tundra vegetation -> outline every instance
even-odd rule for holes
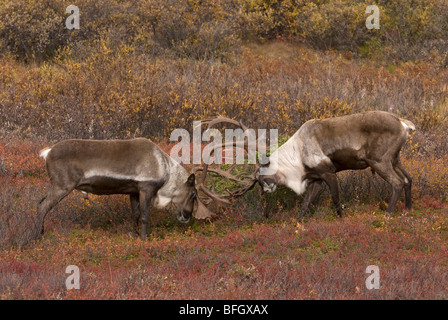
[[[7,0],[0,2],[0,228],[0,299],[215,299],[448,299],[448,221],[446,200],[448,192],[448,68],[448,6],[444,0],[351,1],[285,0],[172,0],[164,1],[142,0],[80,0],[69,4],[65,1]],[[173,145],[167,138],[175,128],[192,129],[192,122],[219,114],[242,121],[252,128],[278,128],[283,143],[306,121],[370,110],[391,111],[415,124],[417,130],[410,135],[401,152],[402,165],[413,178],[413,210],[404,214],[404,194],[400,197],[392,217],[386,220],[385,208],[391,195],[389,185],[369,170],[338,173],[344,217],[339,219],[332,209],[329,191],[325,189],[311,215],[300,223],[298,214],[303,198],[280,186],[274,194],[260,195],[258,186],[223,210],[215,221],[192,220],[186,225],[178,224],[174,213],[152,210],[148,240],[144,242],[129,235],[135,230],[126,196],[84,196],[74,191],[46,216],[44,237],[31,242],[38,202],[51,186],[38,150],[68,138],[101,139],[151,138],[168,154]],[[66,6],[76,3],[81,13],[80,30],[65,29]],[[80,290],[66,290],[66,266],[77,265],[81,271]],[[380,8],[380,29],[367,30],[365,8],[374,3]],[[377,265],[380,270],[380,289],[366,290],[367,265]],[[216,185],[226,189],[228,181],[216,177]]]

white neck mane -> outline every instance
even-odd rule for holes
[[[277,171],[275,174],[278,180],[278,184],[287,186],[299,195],[305,192],[307,184],[307,182],[302,180],[305,173],[305,171],[302,159],[302,154],[303,142],[296,133],[284,144],[270,156],[270,163],[269,167],[273,168],[277,167]]]
[[[169,177],[163,186],[157,193],[156,198],[153,204],[159,209],[164,208],[170,204],[174,196],[177,195],[177,191],[180,186],[187,181],[188,177],[188,173],[186,169],[180,164],[168,156],[169,160],[169,168],[166,169],[169,170]]]

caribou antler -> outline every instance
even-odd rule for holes
[[[202,124],[206,124],[208,125],[207,129],[209,129],[213,127],[217,124],[222,123],[230,123],[232,124],[241,127],[245,132],[248,128],[241,122],[243,121],[237,121],[233,119],[221,116],[217,116],[216,118],[212,118],[206,119],[202,121]]]
[[[197,181],[196,188],[204,194],[201,200],[209,204],[213,202],[218,206],[227,205],[231,204],[231,200],[236,197],[241,196],[253,188],[257,181],[255,175],[259,167],[258,163],[250,164],[230,164],[215,164],[209,165],[205,163],[193,166],[193,173],[202,172]],[[240,121],[221,116],[201,121],[201,125],[207,125],[207,130],[212,128],[216,129],[215,126],[219,124],[229,124],[241,128],[246,135],[244,141],[226,141],[220,144],[214,145],[213,154],[218,149],[224,150],[229,147],[238,148],[243,151],[245,156],[249,154],[249,145],[250,141],[246,138],[250,133],[247,132],[248,128]],[[237,187],[233,190],[225,189],[225,193],[217,191],[217,187],[213,178],[219,176],[229,180]],[[198,197],[198,211],[197,216],[203,216],[206,218],[212,213],[205,206]],[[264,135],[255,140],[257,151],[261,140],[266,138]],[[234,173],[235,169],[239,172]]]

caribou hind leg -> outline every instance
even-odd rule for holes
[[[412,184],[412,179],[408,173],[404,168],[401,163],[398,163],[394,168],[396,173],[402,178],[404,182],[405,200],[405,206],[407,210],[411,210],[412,208],[411,190]]]
[[[395,208],[397,202],[401,192],[403,190],[405,183],[403,178],[397,173],[392,164],[392,162],[378,162],[371,165],[371,166],[375,171],[377,173],[386,181],[391,185],[392,189],[392,196],[386,211],[388,217],[390,217]],[[407,188],[409,188],[408,191],[410,191],[410,184]]]

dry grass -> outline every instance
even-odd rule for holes
[[[6,132],[13,132],[20,137],[26,136],[55,141],[71,137],[86,138],[110,138],[140,136],[166,138],[174,128],[192,128],[192,121],[219,114],[243,120],[249,125],[257,128],[278,128],[281,134],[292,135],[303,122],[309,119],[334,116],[374,109],[393,111],[416,123],[418,131],[417,136],[435,134],[440,137],[431,140],[438,150],[447,150],[440,133],[447,129],[446,116],[448,96],[447,83],[448,71],[427,62],[411,62],[395,65],[379,62],[368,62],[347,59],[344,55],[333,52],[324,53],[284,42],[275,42],[264,45],[252,45],[243,49],[232,63],[162,58],[148,58],[127,52],[116,54],[104,43],[98,43],[97,53],[82,62],[65,58],[56,63],[47,63],[25,67],[10,59],[0,58],[2,62],[0,82],[0,119]]]

